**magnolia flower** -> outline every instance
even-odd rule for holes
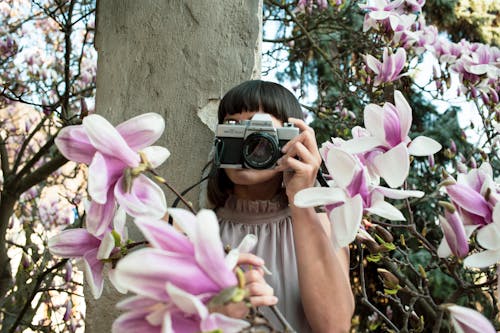
[[[450,316],[452,324],[456,332],[473,333],[495,333],[496,331],[492,324],[483,315],[476,311],[472,309],[460,306],[453,304],[446,306],[446,309],[450,312]]]
[[[464,265],[470,267],[483,268],[500,262],[500,204],[496,204],[492,214],[493,222],[483,227],[478,230],[476,240],[485,250],[471,255],[464,260]]]
[[[245,321],[229,318],[217,313],[210,314],[206,305],[212,297],[224,290],[230,290],[239,284],[232,270],[234,266],[227,264],[220,238],[218,221],[214,213],[208,210],[202,210],[196,216],[185,210],[171,208],[169,213],[186,236],[164,221],[149,220],[144,218],[138,218],[134,221],[152,247],[138,250],[128,255],[117,264],[115,277],[118,284],[137,294],[137,295],[119,306],[130,311],[119,317],[113,325],[113,332],[206,332],[219,328],[226,332],[238,332],[249,324]]]
[[[371,55],[365,55],[365,61],[368,67],[376,74],[374,84],[376,87],[382,83],[392,82],[398,79],[403,75],[400,74],[406,62],[406,51],[402,48],[398,48],[395,54],[386,47],[384,49],[382,62],[381,62]]]
[[[308,188],[297,193],[293,203],[299,207],[310,207],[324,205],[328,212],[332,230],[333,239],[336,246],[344,247],[354,240],[360,226],[363,214],[374,214],[390,220],[406,220],[397,208],[385,201],[384,197],[399,199],[410,197],[420,197],[425,194],[420,191],[407,191],[391,189],[380,186],[371,180],[365,167],[358,158],[336,147],[327,145],[325,149],[322,149],[322,154],[329,173],[333,180],[330,184],[333,187]]]
[[[397,25],[398,21],[399,14],[398,10],[404,2],[404,0],[373,0],[365,4],[359,4],[360,8],[367,11],[363,27],[363,31],[366,32],[371,28],[377,26],[377,22],[382,21],[389,21],[391,27]]]
[[[97,299],[101,296],[104,284],[103,273],[106,262],[112,255],[120,251],[121,242],[128,239],[127,232],[125,226],[126,215],[123,210],[119,209],[113,221],[114,230],[109,229],[104,233],[97,237],[86,230],[82,228],[70,229],[65,230],[49,239],[48,244],[49,251],[55,256],[66,258],[79,258],[83,259],[86,280],[95,299]],[[112,283],[114,283],[114,271],[110,268],[109,273],[109,277]],[[124,290],[116,285],[118,291],[124,292]]]
[[[365,154],[368,167],[376,174],[383,178],[391,188],[398,187],[402,185],[409,172],[409,154],[416,156],[427,156],[435,153],[441,149],[441,145],[434,140],[425,136],[419,136],[411,140],[408,135],[412,122],[412,110],[400,91],[395,91],[395,105],[387,102],[381,107],[374,104],[367,105],[364,110],[364,118],[365,130],[356,132],[364,134],[357,136],[353,131],[353,139],[340,143],[343,149],[352,154]]]
[[[147,215],[156,218],[162,217],[166,211],[166,204],[164,194],[159,186],[142,174],[135,175],[129,171],[139,168],[142,163],[148,163],[148,167],[155,168],[168,159],[169,153],[165,147],[149,146],[160,137],[164,129],[164,121],[160,115],[153,113],[148,113],[133,118],[119,125],[115,128],[103,117],[95,114],[85,117],[82,125],[69,126],[62,129],[54,142],[65,157],[72,161],[89,164],[88,192],[92,199],[89,209],[91,213],[88,218],[89,231],[97,235],[110,223],[110,217],[115,205],[115,199],[130,215],[135,216]]]
[[[450,177],[444,182],[445,188],[448,195],[457,209],[462,219],[466,225],[473,225],[484,226],[492,223],[492,217],[493,207],[497,204],[500,199],[500,194],[493,179],[493,171],[491,165],[485,162],[477,169],[472,169],[468,174],[459,174],[456,181]]]

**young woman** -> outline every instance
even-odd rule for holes
[[[247,169],[217,169],[208,184],[208,199],[214,206],[220,222],[222,241],[235,248],[248,233],[258,236],[258,243],[254,251],[255,255],[262,258],[272,274],[264,276],[261,269],[247,273],[252,304],[259,306],[274,304],[278,300],[277,306],[297,332],[347,332],[350,327],[354,304],[349,278],[349,257],[347,249],[335,250],[329,236],[328,217],[323,213],[318,213],[312,208],[298,208],[293,203],[294,196],[298,191],[315,185],[316,177],[321,161],[314,132],[302,119],[303,113],[297,100],[290,91],[276,83],[255,80],[245,82],[230,90],[221,101],[218,112],[218,120],[220,124],[230,120],[238,121],[251,119],[257,112],[270,114],[275,127],[281,127],[286,122],[291,123],[300,130],[300,134],[288,142],[282,149],[283,156],[279,159],[275,168],[263,170]],[[268,308],[262,307],[267,318],[271,319],[276,328],[281,327]],[[241,258],[241,263],[252,263],[257,260],[255,256]]]

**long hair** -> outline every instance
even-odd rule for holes
[[[303,113],[299,103],[293,94],[287,89],[281,85],[276,83],[259,80],[250,80],[242,83],[228,91],[222,99],[219,105],[218,112],[218,123],[222,124],[227,115],[237,114],[246,111],[255,111],[260,110],[275,117],[283,122],[287,122],[289,117],[303,119]],[[224,169],[216,168],[212,164],[213,169],[207,185],[207,197],[209,202],[216,208],[223,206],[232,190],[234,185],[228,177]]]

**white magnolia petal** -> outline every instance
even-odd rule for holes
[[[401,143],[383,154],[378,155],[374,158],[373,163],[377,172],[387,183],[392,188],[398,187],[402,185],[407,177],[409,172],[409,158],[407,149],[405,143]]]
[[[134,150],[137,151],[152,144],[160,138],[165,128],[165,122],[163,117],[156,113],[145,113],[132,118],[118,125],[116,129],[126,141],[129,146]]]
[[[408,147],[408,151],[410,155],[417,156],[426,156],[434,154],[442,149],[442,145],[435,140],[425,136],[418,136],[412,140]]]
[[[205,318],[208,314],[208,310],[204,304],[195,296],[182,290],[171,283],[167,282],[166,286],[166,290],[170,297],[172,302],[180,309],[187,314],[192,314],[197,315],[201,318]]]
[[[333,147],[329,151],[327,161],[329,161],[327,166],[331,176],[335,181],[339,187],[346,188],[352,181],[357,172],[359,172],[359,166],[357,162],[354,157],[350,154],[341,149]]]
[[[92,294],[95,299],[99,299],[102,294],[104,284],[104,280],[102,274],[104,265],[101,261],[96,258],[97,253],[97,249],[93,249],[85,254],[83,257],[84,268],[85,278],[90,288]]]
[[[252,234],[247,234],[240,243],[237,248],[240,252],[244,253],[248,253],[252,251],[255,247],[258,241],[258,237],[256,235]]]
[[[447,310],[451,313],[451,320],[455,330],[458,332],[462,331],[468,333],[497,333],[494,327],[489,320],[477,311],[469,308],[460,306],[454,304],[447,306]]]
[[[329,218],[331,222],[332,239],[335,247],[341,248],[346,246],[354,240],[355,238],[361,223],[363,211],[362,200],[361,196],[359,194],[354,197],[346,200],[344,204],[333,209],[330,213]]]
[[[170,155],[170,152],[167,148],[159,146],[150,146],[141,150],[146,156],[148,162],[151,164],[152,168],[156,168],[162,164],[167,160]]]
[[[126,287],[119,284],[119,280],[117,280],[116,275],[116,270],[112,269],[109,269],[108,273],[108,277],[111,283],[119,293],[124,294],[126,294],[128,291]],[[153,300],[150,300],[150,302],[153,302]]]
[[[307,207],[314,207],[322,205],[331,204],[345,201],[346,196],[345,192],[341,188],[319,187],[314,188],[307,188],[297,192],[294,198],[294,204],[298,207],[304,208]]]
[[[385,137],[384,120],[384,116],[385,110],[381,107],[375,104],[368,104],[364,109],[364,124],[366,129],[375,137],[381,142],[386,142]]]
[[[381,66],[382,65],[380,61],[371,55],[366,55],[365,57],[365,61],[367,65],[374,73],[379,74]]]
[[[437,253],[440,258],[446,258],[452,255],[453,254],[451,250],[445,237],[443,237],[437,250]]]
[[[194,236],[196,224],[196,216],[191,212],[185,209],[177,208],[168,208],[168,214],[174,219],[174,224],[180,228],[187,236],[187,237],[192,239]]]
[[[464,265],[468,267],[483,268],[488,267],[495,264],[500,261],[500,250],[486,250],[481,252],[473,254],[464,259]]]
[[[229,251],[230,252],[226,255],[224,261],[225,259],[226,266],[230,269],[234,269],[234,267],[236,267],[239,257],[240,253],[239,249],[236,248]]]
[[[365,152],[373,149],[377,147],[385,144],[385,142],[373,136],[362,136],[364,137],[359,137],[348,140],[341,143],[340,146],[342,149],[351,154],[356,154]]]
[[[404,97],[402,93],[397,89],[394,94],[395,104],[398,115],[400,121],[401,133],[402,139],[408,135],[412,122],[412,110],[409,104]],[[399,48],[397,52],[399,52],[405,49]]]
[[[476,239],[481,246],[487,249],[492,250],[500,249],[500,204],[497,204],[494,209],[493,213],[494,215],[493,222],[489,224],[484,226],[478,231]]]
[[[112,252],[115,247],[115,240],[111,232],[107,232],[104,236],[101,241],[101,243],[98,249],[97,255],[97,259],[101,260],[104,259],[108,259]]]
[[[139,155],[129,147],[127,143],[111,123],[110,123],[103,117],[97,114],[91,114],[83,119],[82,123],[88,136],[89,140],[97,150],[106,155],[119,159],[129,166],[136,167],[140,161]]]
[[[124,241],[128,239],[125,225],[126,223],[126,214],[125,210],[121,207],[118,207],[114,216],[113,221],[113,229],[122,237],[122,241]]]
[[[410,197],[415,197],[420,198],[424,196],[425,192],[417,190],[404,190],[394,189],[380,186],[376,186],[374,187],[375,191],[379,192],[384,195],[383,196],[393,199],[404,199]]]
[[[389,220],[398,221],[402,221],[406,220],[402,213],[395,207],[392,205],[384,201],[377,201],[371,205],[371,207],[365,209],[368,213],[374,214]]]

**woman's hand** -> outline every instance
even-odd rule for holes
[[[295,125],[300,130],[300,134],[291,140],[283,147],[282,151],[284,155],[278,161],[276,169],[284,172],[284,180],[286,188],[286,192],[290,203],[293,204],[293,200],[296,193],[303,189],[314,186],[317,174],[321,164],[322,159],[318,150],[314,130],[303,121],[295,118],[289,118],[289,122]]]
[[[245,287],[248,293],[250,304],[255,307],[260,306],[268,306],[277,304],[278,300],[274,293],[273,288],[264,281],[264,271],[262,268],[264,261],[258,256],[248,253],[241,253],[238,259],[238,266],[244,269],[245,283]],[[235,303],[231,303],[215,308],[211,308],[209,312],[218,312],[230,317],[237,318],[243,318],[248,314],[249,308],[245,302],[239,302]]]

